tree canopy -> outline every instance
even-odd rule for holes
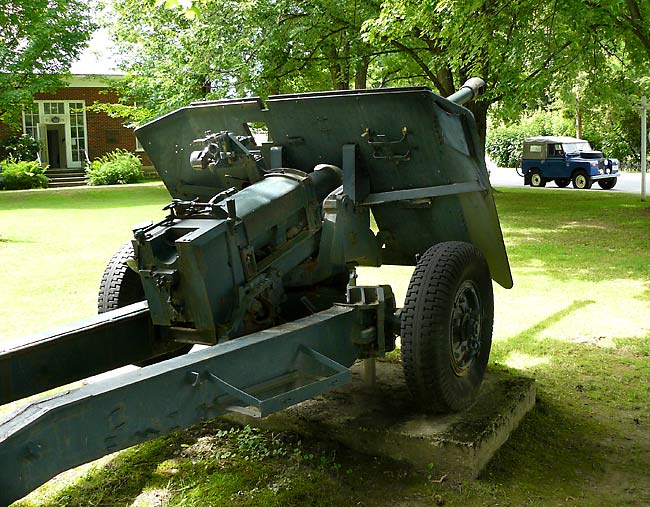
[[[61,85],[61,79],[86,43],[94,27],[89,16],[88,3],[84,0],[7,0],[0,4],[0,119],[6,123],[16,123],[16,112],[20,111],[22,106],[29,104],[35,93],[53,90]]]
[[[650,54],[650,4],[636,0],[558,0],[552,3],[533,0],[323,0],[250,0],[246,2],[229,2],[225,0],[113,0],[117,15],[111,22],[117,45],[122,48],[123,67],[128,73],[125,88],[126,96],[147,107],[150,115],[162,113],[196,99],[255,94],[264,97],[271,94],[317,90],[427,84],[442,95],[449,95],[469,77],[480,76],[489,84],[487,96],[469,106],[474,113],[482,136],[486,134],[488,110],[495,120],[518,117],[522,112],[560,102],[578,114],[582,105],[592,110],[605,100],[628,114],[635,97],[622,95],[648,86]]]
[[[132,100],[158,114],[196,99],[255,94],[264,97],[272,94],[327,89],[345,89],[351,86],[364,87],[368,86],[368,69],[380,50],[361,36],[362,23],[373,13],[378,12],[379,6],[367,1],[361,6],[349,1],[332,1],[322,2],[278,0],[258,0],[250,2],[209,1],[201,5],[198,15],[185,16],[173,10],[161,8],[155,1],[115,0],[113,4],[117,15],[111,19],[111,29],[120,52],[122,67],[128,72],[124,93]]]

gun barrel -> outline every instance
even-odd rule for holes
[[[467,80],[458,91],[447,97],[448,100],[457,104],[461,105],[484,94],[486,86],[484,81],[480,78],[474,77]]]

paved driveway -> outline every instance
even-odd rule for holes
[[[523,178],[519,176],[513,168],[501,168],[493,166],[488,166],[490,170],[490,180],[493,187],[524,187],[523,182]],[[640,195],[641,191],[641,173],[621,173],[618,182],[612,192],[630,193]],[[650,197],[650,174],[646,173],[646,195]],[[595,182],[591,191],[603,191]],[[557,189],[556,185],[552,182],[548,182],[546,187]],[[562,190],[571,191],[577,191],[570,185]]]

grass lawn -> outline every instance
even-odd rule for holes
[[[98,187],[72,189],[0,192],[0,276],[4,289],[0,293],[0,341],[22,337],[58,325],[94,315],[97,311],[97,296],[101,275],[110,257],[122,244],[131,239],[133,226],[144,221],[161,219],[165,215],[160,209],[172,199],[161,184],[132,185],[128,188]]]
[[[216,421],[144,444],[63,475],[28,497],[19,505],[120,505],[155,506],[172,505],[303,506],[376,505],[383,506],[476,505],[593,506],[650,505],[650,207],[633,196],[599,191],[564,191],[502,188],[495,194],[516,285],[511,291],[495,286],[495,333],[490,368],[535,377],[538,383],[538,404],[489,465],[480,480],[462,484],[436,483],[429,474],[398,463],[361,456],[322,441],[300,441],[293,435],[273,435]],[[160,208],[171,199],[161,185],[152,184],[125,188],[92,188],[0,193],[0,344],[52,326],[94,314],[100,276],[110,255],[128,239],[133,224],[163,216]],[[406,290],[411,269],[390,267],[360,269],[360,283],[391,283],[401,301]]]

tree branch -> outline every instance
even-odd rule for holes
[[[428,66],[420,57],[417,53],[415,49],[407,47],[407,46],[396,40],[391,40],[390,43],[410,56],[415,62],[424,72],[427,77],[436,87],[439,91],[443,92],[444,88],[441,83],[436,76]]]

